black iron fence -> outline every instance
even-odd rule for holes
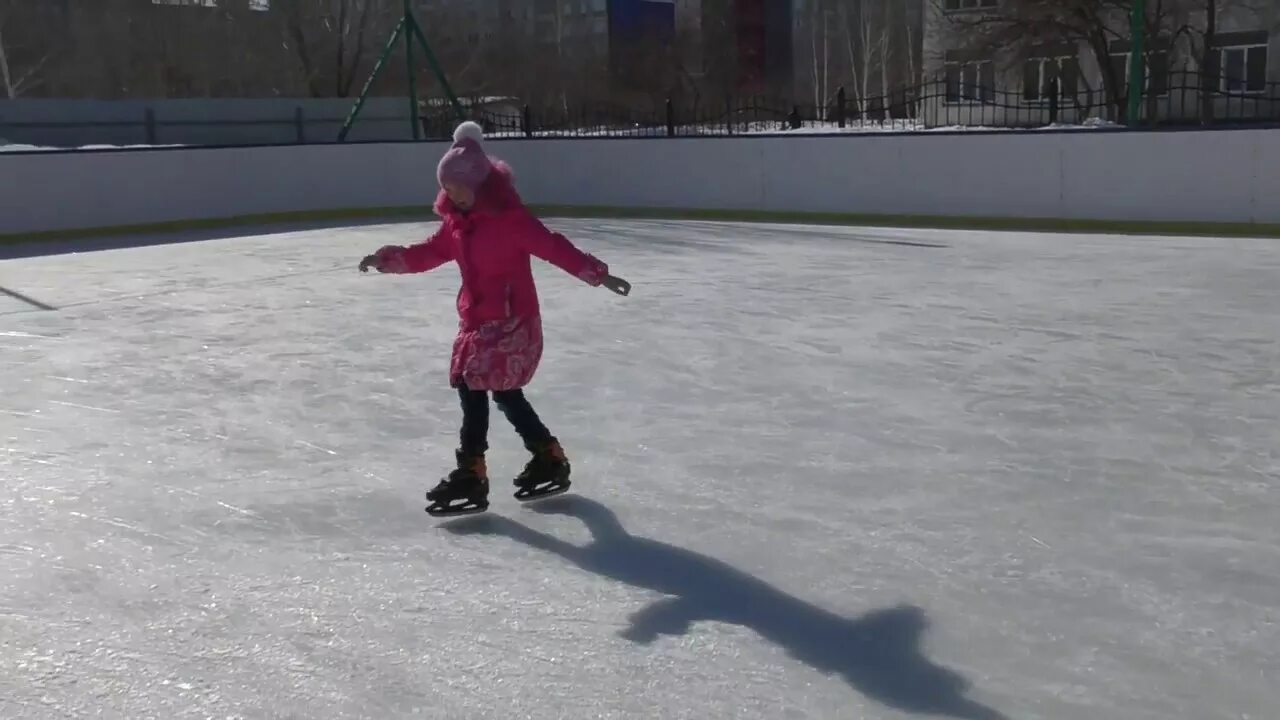
[[[1018,90],[1000,89],[962,77],[951,76],[922,86],[918,102],[928,127],[976,127],[1028,129],[1062,126],[1128,125],[1128,87],[1123,78],[1113,87],[1092,88],[1083,86],[1081,77],[1048,78],[1045,82],[1024,83]],[[1149,77],[1139,103],[1138,127],[1202,126],[1220,124],[1269,124],[1280,122],[1280,82],[1209,75],[1195,71],[1174,70]]]
[[[897,132],[960,129],[1021,129],[1126,126],[1127,91],[1081,87],[1079,79],[1060,82],[1054,78],[1014,90],[995,87],[995,83],[955,75],[897,89],[886,95],[860,98],[840,87],[828,104],[802,104],[760,97],[705,99],[687,102],[668,101],[649,109],[602,106],[535,110],[528,105],[504,110],[476,109],[469,113],[491,136],[537,138],[594,137],[676,137],[805,132]],[[1143,98],[1138,126],[1189,127],[1224,124],[1268,124],[1280,122],[1280,82],[1262,82],[1226,77],[1208,77],[1195,71],[1172,71],[1150,81]],[[448,138],[457,118],[443,111],[422,117],[428,138]]]
[[[1019,89],[1000,88],[988,72],[956,73],[871,98],[840,89],[825,103],[796,103],[761,97],[708,98],[669,100],[644,108],[602,104],[572,108],[535,108],[504,98],[499,103],[468,102],[468,115],[482,124],[490,136],[517,138],[672,137],[804,133],[919,132],[949,130],[1125,127],[1127,102],[1123,87],[1118,91],[1086,87],[1081,78],[1022,84]],[[65,147],[93,144],[132,145],[229,145],[335,143],[346,101],[328,100],[343,107],[303,113],[301,107],[237,113],[234,120],[188,113],[182,119],[163,117],[136,101],[124,110],[112,104],[110,120],[98,120],[93,113],[67,113],[66,120],[46,115],[37,122],[24,122],[7,115],[0,100],[0,140]],[[1194,71],[1173,71],[1152,79],[1143,97],[1139,127],[1200,127],[1208,125],[1263,125],[1280,123],[1280,83],[1256,78],[1210,77]],[[351,137],[356,140],[403,140],[411,137],[408,113],[387,113],[400,107],[393,99],[379,99],[392,104],[360,118]],[[458,118],[441,103],[426,103],[420,122],[428,140],[449,138]]]

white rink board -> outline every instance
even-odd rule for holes
[[[547,333],[546,359],[528,394],[574,460],[574,495],[539,512],[514,503],[508,482],[526,459],[500,412],[492,413],[492,515],[444,523],[425,516],[422,492],[451,466],[460,412],[445,378],[454,328],[455,267],[413,277],[361,276],[353,266],[369,249],[424,237],[430,224],[341,228],[0,261],[0,284],[57,310],[0,302],[0,574],[0,716],[16,718],[566,718],[677,719],[1232,720],[1274,717],[1280,669],[1280,338],[1274,303],[1280,248],[1274,241],[941,232],[656,222],[550,221],[635,285],[624,299],[538,264]]]
[[[1162,221],[1280,222],[1280,130],[1168,132],[1052,132],[665,139],[491,140],[489,150],[514,164],[521,191],[529,201],[553,205],[835,212],[848,213]],[[436,190],[434,170],[444,143],[372,144],[42,153],[0,155],[0,234],[291,212],[429,204]]]

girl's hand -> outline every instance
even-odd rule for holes
[[[359,263],[360,272],[366,272],[371,267],[382,273],[402,273],[406,271],[406,264],[403,256],[404,248],[397,246],[384,246],[375,253],[367,256]]]
[[[623,296],[627,296],[631,289],[631,285],[626,281],[613,275],[609,275],[601,282],[605,287],[619,295]]]

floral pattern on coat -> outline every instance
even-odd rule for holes
[[[464,383],[468,388],[498,391],[522,388],[530,382],[541,358],[543,347],[541,317],[536,315],[531,317],[517,317],[486,323],[475,329],[468,330],[463,324],[454,342],[450,371],[450,384],[456,387]]]

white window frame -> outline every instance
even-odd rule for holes
[[[1269,53],[1269,46],[1265,43],[1249,43],[1245,44],[1218,46],[1214,49],[1218,54],[1218,71],[1220,75],[1219,90],[1224,93],[1247,95],[1256,95],[1265,94],[1269,80],[1267,73],[1270,60]],[[1244,71],[1245,75],[1242,79],[1243,87],[1238,90],[1229,90],[1229,79],[1227,75],[1227,53],[1234,51],[1244,51]],[[1263,62],[1263,75],[1260,88],[1256,90],[1248,90],[1249,80],[1248,74],[1249,62],[1249,54],[1255,51],[1260,51],[1266,55],[1267,62]]]
[[[948,105],[968,105],[993,103],[995,99],[994,76],[994,63],[990,60],[974,60],[972,61],[948,61],[944,63],[944,103]],[[950,97],[950,82],[949,78],[952,68],[956,68],[959,80],[959,96],[956,100]],[[982,83],[984,66],[990,69],[990,73],[993,81],[992,86],[984,87]],[[967,81],[966,76],[972,73],[972,82]]]
[[[1058,95],[1059,101],[1074,101],[1079,91],[1081,75],[1079,57],[1075,55],[1064,55],[1035,57],[1029,58],[1023,63],[1024,81],[1021,95],[1023,102],[1030,104],[1046,104],[1050,102],[1050,98],[1048,94],[1048,74],[1046,70],[1051,63],[1057,67],[1059,80]],[[1061,71],[1064,61],[1074,61],[1076,65],[1076,92],[1068,93],[1065,83],[1061,82]],[[1033,98],[1028,98],[1026,93],[1025,74],[1027,66],[1034,62],[1037,74],[1037,95]]]
[[[1170,97],[1172,75],[1168,61],[1169,51],[1158,51],[1166,56],[1165,67],[1167,76],[1163,93],[1154,96],[1150,94],[1152,78],[1150,62],[1143,62],[1144,82],[1143,98],[1166,98]],[[1113,51],[1109,53],[1109,58],[1123,58],[1123,65],[1124,71],[1120,80],[1124,83],[1123,87],[1127,93],[1129,78],[1129,70],[1131,59],[1131,51]]]

